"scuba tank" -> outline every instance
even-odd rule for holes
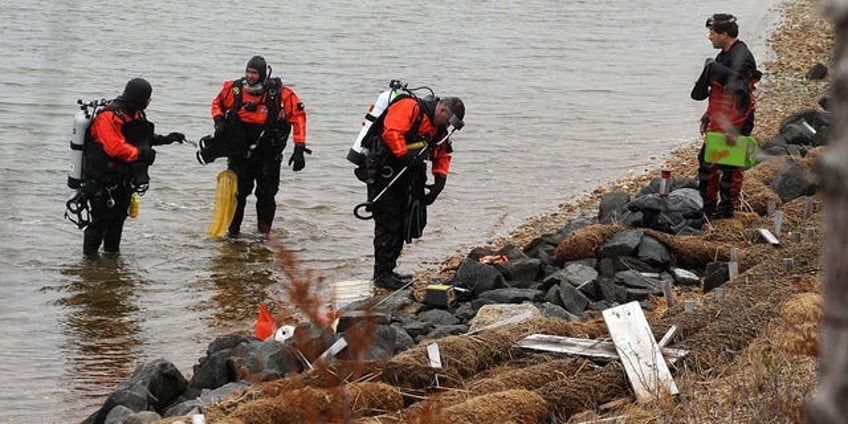
[[[141,197],[138,192],[131,194],[130,203],[128,209],[128,216],[132,218],[137,218],[139,214],[140,210]]]
[[[71,139],[69,144],[70,150],[67,184],[69,188],[73,190],[66,204],[65,217],[77,225],[81,229],[86,227],[89,223],[89,204],[83,193],[83,161],[85,142],[88,135],[88,130],[96,115],[107,103],[106,99],[94,100],[86,102],[78,98],[79,109],[74,116]]]
[[[79,190],[82,185],[83,157],[83,151],[88,130],[96,115],[99,111],[106,103],[105,99],[84,102],[78,98],[79,109],[74,116],[72,131],[72,135],[70,141],[70,156],[67,186],[75,190]]]
[[[76,190],[80,189],[82,181],[83,150],[87,131],[92,121],[92,116],[89,112],[87,106],[83,105],[81,100],[77,100],[81,105],[79,110],[74,116],[72,131],[72,135],[70,141],[70,158],[67,184],[69,188]]]
[[[368,148],[363,145],[363,140],[365,139],[374,123],[378,120],[388,107],[391,102],[398,96],[406,92],[405,85],[398,80],[392,80],[389,85],[390,89],[381,93],[370,107],[365,115],[365,119],[362,123],[362,127],[347,155],[347,159],[352,163],[358,166],[365,166],[365,161],[368,154]]]

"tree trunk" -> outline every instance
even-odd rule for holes
[[[835,25],[836,39],[834,56],[833,99],[833,126],[830,143],[819,170],[824,194],[824,224],[825,228],[824,263],[825,271],[823,315],[818,383],[818,388],[806,407],[807,418],[814,423],[848,423],[848,342],[848,261],[844,260],[848,248],[848,0],[823,0],[822,4]]]

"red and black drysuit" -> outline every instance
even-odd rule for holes
[[[375,258],[374,279],[378,285],[393,274],[404,243],[420,237],[426,222],[426,205],[431,204],[444,186],[451,162],[451,149],[449,141],[436,145],[446,134],[446,130],[433,126],[433,115],[437,101],[423,101],[410,97],[398,99],[389,105],[383,121],[383,129],[376,146],[377,151],[372,158],[376,158],[386,167],[375,180],[368,184],[368,199],[373,199],[404,166],[408,166],[407,171],[389,187],[382,197],[371,206],[375,225],[373,245]],[[431,169],[435,182],[429,193],[425,194],[426,168],[425,159],[432,162]],[[414,157],[426,146],[427,150],[417,158]]]
[[[262,89],[252,93],[245,79],[227,81],[211,104],[211,114],[214,120],[226,119],[226,128],[223,135],[228,143],[246,146],[241,152],[228,156],[228,167],[236,173],[238,180],[237,208],[229,229],[229,235],[237,235],[240,231],[247,197],[253,192],[255,180],[256,188],[256,204],[258,231],[265,234],[270,231],[276,209],[275,197],[279,188],[282,153],[291,131],[295,145],[295,153],[302,156],[306,141],[306,112],[303,104],[291,87],[283,86],[278,77],[262,83]],[[269,94],[269,85],[279,84],[273,88],[277,94]]]
[[[83,190],[90,206],[90,222],[84,232],[83,252],[87,255],[95,254],[102,243],[107,253],[119,253],[124,221],[127,217],[131,195],[136,192],[144,193],[149,183],[148,168],[153,162],[156,153],[151,146],[172,143],[171,135],[163,136],[154,134],[154,124],[148,121],[143,111],[149,98],[149,85],[132,80],[123,95],[111,101],[105,109],[96,115],[89,129],[84,149]],[[133,84],[142,84],[142,94],[133,100]]]
[[[691,93],[691,98],[695,100],[708,99],[707,109],[701,119],[701,132],[718,132],[727,134],[749,136],[754,126],[755,98],[755,86],[762,74],[757,70],[756,61],[744,41],[736,40],[728,50],[719,52],[714,61],[707,61],[702,72]],[[723,217],[731,216],[738,203],[743,179],[743,169],[739,167],[712,164],[705,161],[705,144],[698,154],[699,164],[698,174],[699,190],[704,202],[704,211],[708,216],[717,211]]]

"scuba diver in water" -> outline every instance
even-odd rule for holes
[[[203,164],[213,161],[216,157],[228,156],[228,166],[237,176],[237,192],[235,212],[229,225],[228,233],[229,237],[237,237],[240,233],[247,198],[255,187],[258,232],[266,236],[270,232],[276,209],[275,196],[279,190],[281,162],[289,134],[293,133],[294,150],[288,162],[295,173],[305,168],[304,153],[312,153],[306,146],[306,113],[304,105],[290,87],[283,85],[279,77],[270,77],[269,68],[263,56],[255,56],[247,62],[244,77],[236,80],[226,81],[211,105],[211,113],[214,123],[215,137],[202,143],[197,160]]]
[[[150,102],[152,87],[144,78],[134,78],[127,83],[122,94],[110,102],[94,118],[86,134],[82,175],[82,192],[90,208],[90,221],[84,231],[83,251],[85,255],[96,255],[102,243],[105,253],[119,254],[124,221],[127,217],[132,194],[143,194],[149,186],[148,166],[153,164],[156,153],[152,146],[185,141],[185,135],[175,131],[166,136],[154,134],[154,124],[147,120],[144,111]]]
[[[366,179],[369,201],[368,206],[375,223],[373,244],[375,261],[373,270],[374,286],[395,291],[411,281],[412,275],[400,275],[394,271],[404,243],[420,237],[426,222],[426,206],[434,202],[445,186],[452,156],[452,149],[447,130],[449,126],[459,130],[464,124],[465,106],[458,97],[420,99],[415,96],[400,96],[391,102],[382,118],[382,130],[364,141],[369,147],[367,162],[369,175]],[[432,162],[433,185],[426,185],[427,177],[425,160]]]

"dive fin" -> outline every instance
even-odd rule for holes
[[[406,213],[404,217],[404,241],[407,243],[411,243],[413,239],[421,238],[423,230],[426,225],[426,207],[421,199],[410,198],[407,207]]]
[[[234,171],[227,169],[218,173],[217,180],[217,186],[215,198],[215,207],[213,217],[207,231],[207,236],[215,238],[220,238],[224,236],[234,216],[236,208],[237,202],[236,198],[238,185],[237,176]]]

